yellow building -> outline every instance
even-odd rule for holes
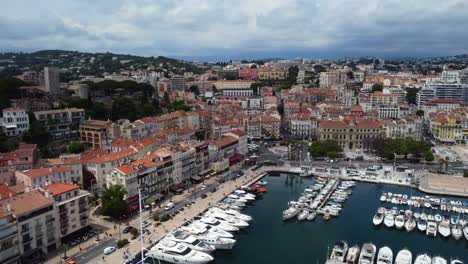
[[[448,115],[449,116],[435,118],[431,120],[430,125],[431,132],[433,136],[437,141],[447,143],[455,143],[459,138],[463,137],[463,130],[462,123],[456,118],[452,116]]]

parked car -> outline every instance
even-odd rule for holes
[[[123,232],[125,234],[130,232],[131,231],[133,227],[132,226],[128,226],[126,227],[122,230],[122,234]]]
[[[114,252],[116,249],[115,247],[106,247],[103,251],[104,254],[107,255],[108,255]]]
[[[175,204],[171,202],[169,203],[165,206],[165,210],[168,211],[174,208]]]
[[[202,194],[201,197],[203,199],[207,198],[207,195],[206,194]]]

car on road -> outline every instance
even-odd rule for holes
[[[125,234],[130,232],[133,228],[132,226],[128,226],[126,227],[122,230],[122,234],[123,232]]]
[[[202,194],[201,197],[203,199],[207,198],[207,195],[206,194]]]
[[[103,251],[104,254],[107,255],[108,255],[114,252],[116,249],[115,247],[106,247]]]
[[[168,211],[174,208],[175,204],[171,202],[167,204],[164,209],[167,211]]]
[[[143,228],[145,228],[151,225],[150,224],[148,221],[143,221],[142,225],[143,223]]]
[[[200,188],[200,190],[204,190],[208,187],[205,185],[201,185]]]

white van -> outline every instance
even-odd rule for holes
[[[171,202],[169,203],[165,206],[165,210],[168,211],[174,208],[175,204]]]

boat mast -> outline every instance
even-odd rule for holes
[[[142,200],[141,188],[138,189],[139,195],[139,212],[140,230],[140,234],[141,258],[141,263],[143,264],[144,256],[144,247],[143,230],[142,213]]]

